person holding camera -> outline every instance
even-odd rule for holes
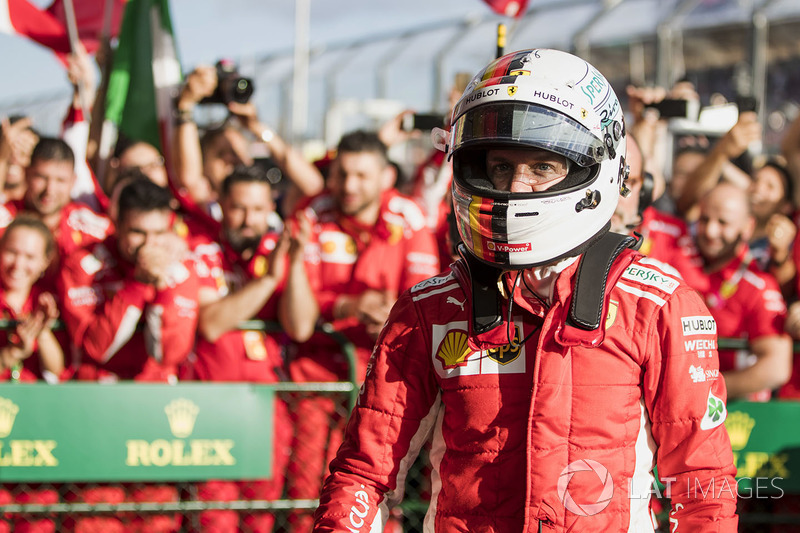
[[[316,195],[323,189],[323,178],[315,166],[306,160],[274,131],[259,120],[256,107],[249,99],[251,93],[232,90],[220,90],[221,83],[231,75],[219,67],[199,66],[189,74],[176,102],[176,120],[174,154],[178,187],[186,192],[188,199],[219,221],[221,215],[217,201],[222,182],[239,165],[249,166],[253,164],[247,135],[256,140],[267,144],[272,158],[294,187],[282,205],[282,215],[290,214],[299,198]],[[193,115],[195,107],[202,103],[220,103],[225,105],[237,123],[226,121],[222,126],[207,130],[202,137]]]

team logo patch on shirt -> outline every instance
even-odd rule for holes
[[[71,212],[68,217],[67,223],[73,229],[87,234],[99,240],[101,240],[105,238],[110,228],[110,220],[96,214],[86,208],[82,208]]]
[[[478,375],[517,374],[526,372],[525,355],[525,347],[518,344],[522,334],[518,329],[515,334],[516,343],[512,342],[508,345],[478,352],[469,347],[467,333],[469,324],[465,321],[456,321],[441,325],[433,325],[431,338],[432,342],[432,358],[435,370],[441,379]]]
[[[701,421],[700,426],[701,430],[709,430],[717,427],[723,424],[727,416],[727,412],[725,402],[716,396],[709,390],[709,393],[707,401],[706,411]]]
[[[342,232],[324,231],[319,236],[321,260],[326,263],[347,264],[355,264],[357,257],[357,248],[355,243],[350,236]]]
[[[243,341],[247,358],[256,361],[262,361],[266,359],[267,353],[265,342],[265,337],[262,331],[243,331],[242,334]]]
[[[449,331],[441,343],[436,353],[436,357],[440,359],[446,368],[451,368],[457,366],[464,365],[467,358],[471,352],[467,340],[467,334],[463,331],[454,330]]]
[[[629,280],[634,281],[657,288],[667,293],[672,294],[679,284],[679,281],[655,270],[643,267],[640,265],[635,264],[628,267],[624,272],[621,277]]]
[[[259,256],[254,259],[253,271],[254,275],[259,278],[264,277],[267,271],[268,264],[266,256]]]
[[[719,369],[705,369],[700,365],[690,365],[689,369],[689,373],[691,378],[694,383],[699,383],[703,382],[716,380],[719,376]]]
[[[613,325],[616,319],[618,310],[618,302],[611,300],[609,304],[608,310],[605,323],[605,329],[607,329]]]
[[[520,337],[519,332],[519,327],[515,325],[514,332],[514,338],[511,342],[503,346],[487,350],[487,356],[494,361],[502,365],[508,364],[514,361],[519,355],[521,351]]]
[[[93,275],[100,271],[103,267],[103,263],[96,257],[93,255],[89,254],[80,259],[80,265],[84,272],[89,275]]]
[[[709,316],[690,316],[686,317],[681,317],[681,325],[684,337],[696,335],[716,335],[717,331],[716,323],[713,317]]]

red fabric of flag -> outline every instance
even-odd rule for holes
[[[27,0],[0,0],[0,32],[24,36],[54,51],[63,62],[71,50],[67,28],[63,0],[56,0],[45,10],[38,8]],[[91,53],[97,50],[103,22],[103,11],[106,5],[105,0],[73,0],[79,36],[87,51]],[[125,0],[113,0],[111,36],[115,36],[118,32],[121,18],[124,10]],[[2,16],[7,12],[7,17]]]
[[[111,38],[118,35],[126,0],[113,0],[109,3],[104,0],[73,0],[76,24],[80,38],[87,50],[97,49],[104,19],[104,11],[107,5],[112,9],[110,33]],[[65,8],[63,0],[55,0],[46,10],[66,27],[66,19]]]
[[[523,15],[527,7],[528,0],[483,0],[495,13],[506,16],[519,18]]]

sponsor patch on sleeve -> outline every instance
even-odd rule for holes
[[[633,264],[624,271],[621,277],[626,279],[657,288],[669,294],[673,293],[679,284],[678,280],[664,274],[653,269],[647,268],[639,264]]]
[[[725,403],[723,400],[717,397],[709,390],[705,412],[700,424],[700,428],[703,430],[709,430],[717,427],[723,424],[727,416],[727,411]]]
[[[698,335],[717,335],[717,326],[713,317],[709,316],[688,316],[686,317],[681,317],[681,324],[683,335],[684,337]]]
[[[430,278],[422,281],[413,286],[410,290],[410,292],[414,293],[430,287],[434,287],[443,285],[455,279],[450,272],[448,274],[440,276]]]

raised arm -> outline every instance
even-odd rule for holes
[[[242,321],[249,320],[256,316],[275,292],[285,271],[285,258],[289,245],[288,236],[281,238],[275,248],[270,255],[269,268],[265,276],[251,280],[239,289],[222,296],[206,284],[200,291],[200,305],[198,331],[208,342],[214,342],[226,332],[236,329]]]
[[[204,98],[211,95],[217,86],[217,73],[215,68],[210,66],[199,66],[187,76],[176,103],[176,126],[174,130],[173,157],[177,189],[185,189],[193,201],[200,206],[211,200],[211,191],[203,172],[203,160],[198,127],[194,120],[193,115],[196,105]]]
[[[288,255],[289,263],[286,283],[279,301],[278,318],[281,325],[289,337],[298,342],[304,342],[313,334],[319,313],[319,308],[312,287],[319,288],[317,267],[319,262],[315,256],[307,259],[307,255],[318,255],[313,246],[309,245],[309,241],[311,233],[311,223],[307,215],[303,212],[299,212],[297,216],[297,230],[292,239]]]
[[[691,219],[692,213],[701,198],[715,186],[723,177],[729,181],[744,188],[748,187],[750,179],[748,175],[734,166],[731,161],[740,156],[747,148],[750,143],[761,139],[762,127],[758,121],[757,114],[753,112],[745,112],[740,115],[737,122],[714,146],[703,162],[692,173],[687,180],[681,196],[677,200],[676,204],[678,211]]]
[[[324,182],[321,172],[312,163],[304,158],[301,153],[290,145],[273,130],[261,122],[258,117],[255,105],[250,102],[246,103],[231,102],[227,105],[230,111],[255,138],[265,143],[269,149],[272,158],[295,189],[296,194],[292,196],[291,205],[283,205],[284,215],[293,212],[295,204],[304,197],[314,196],[323,190]]]

